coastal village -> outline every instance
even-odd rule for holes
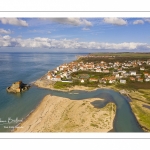
[[[125,99],[122,100],[127,100],[137,120],[143,131],[150,132],[150,121],[149,117],[150,111],[149,95],[150,89],[149,90],[150,78],[150,61],[149,57],[137,57],[135,53],[133,57],[127,57],[127,53],[125,57],[121,56],[115,58],[115,56],[94,56],[90,55],[84,56],[79,56],[78,59],[69,63],[65,63],[59,66],[52,70],[50,70],[43,76],[39,79],[34,82],[34,86],[35,85],[41,88],[45,88],[53,90],[58,90],[68,92],[68,94],[80,94],[76,90],[83,90],[90,91],[101,88],[108,88],[113,89],[124,95]],[[91,99],[84,100],[79,104],[75,103],[78,101],[74,101],[64,98],[60,97],[56,97],[52,95],[49,95],[45,97],[44,105],[41,105],[42,108],[39,107],[33,116],[34,118],[36,113],[43,111],[42,115],[44,120],[50,120],[45,126],[45,121],[41,122],[37,129],[36,127],[36,132],[46,132],[65,131],[69,132],[76,131],[95,131],[106,132],[110,131],[113,127],[113,121],[116,114],[116,104],[111,103],[103,108],[106,110],[98,109],[94,105],[93,107],[91,101],[96,102],[97,98],[93,100]],[[35,118],[34,122],[32,116],[29,122],[33,122],[31,129],[25,121],[27,131],[30,129],[32,132],[36,124],[39,119]],[[77,110],[79,115],[79,120],[77,120]],[[38,118],[41,118],[41,112],[38,116]],[[88,116],[88,118],[81,118],[81,116],[85,117]],[[49,111],[49,115],[43,116],[44,114],[48,114]],[[54,107],[54,110],[48,109]],[[85,112],[86,115],[82,114]],[[99,113],[97,116],[97,111]],[[97,120],[101,122],[96,122]]]
[[[144,61],[138,60],[129,60],[125,62],[118,62],[120,61],[106,63],[105,61],[101,61],[103,57],[109,57],[107,56],[100,56],[99,62],[87,62],[79,61],[81,62],[75,61],[71,62],[67,64],[68,63],[63,64],[52,70],[47,72],[46,77],[47,81],[52,81],[50,82],[54,84],[58,81],[63,82],[67,82],[71,83],[75,81],[73,80],[78,80],[79,82],[84,84],[86,82],[96,82],[100,84],[112,84],[116,83],[125,84],[128,82],[150,82],[150,73],[148,67],[150,67],[150,61],[149,59]],[[103,74],[101,78],[95,75],[94,74],[94,73]],[[76,72],[80,72],[82,74],[74,75],[76,74],[72,74]],[[83,58],[90,57],[88,56],[80,56],[80,58]],[[87,72],[93,72],[93,75],[92,75]],[[96,56],[90,56],[91,57],[98,57]],[[111,57],[115,57],[113,56],[108,56]]]

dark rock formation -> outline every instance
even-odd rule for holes
[[[17,93],[21,93],[19,92],[25,91],[29,89],[30,85],[25,84],[21,81],[18,81],[14,83],[9,87],[7,87],[6,91],[7,89],[7,92]]]

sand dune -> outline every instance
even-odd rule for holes
[[[30,114],[28,118],[22,123],[19,126],[23,128],[18,128],[13,132],[107,132],[113,128],[113,122],[115,115],[116,111],[116,107],[115,104],[111,103],[107,104],[104,108],[98,109],[100,108],[94,108],[94,106],[90,103],[96,100],[101,100],[103,99],[95,98],[80,100],[71,100],[67,98],[58,97],[56,96],[48,95],[44,97],[44,98],[37,108],[34,110],[32,114]]]

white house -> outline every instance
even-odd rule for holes
[[[126,84],[126,80],[121,79],[120,82],[122,84]]]
[[[52,76],[50,72],[48,72],[47,77],[48,80],[51,80],[52,78]]]
[[[64,77],[65,75],[66,79],[68,75],[67,71],[64,71],[63,74]]]
[[[136,76],[136,71],[130,71],[130,75],[133,76],[131,75]]]
[[[59,71],[59,67],[57,67],[56,70]]]
[[[61,77],[62,76],[58,75],[54,78],[52,79],[55,81],[61,81]]]
[[[73,68],[72,72],[76,72],[78,70],[75,68]]]
[[[54,73],[57,73],[57,70],[54,70]]]
[[[103,73],[109,73],[109,70],[103,70]]]
[[[145,81],[148,82],[150,81],[150,78],[146,78]]]
[[[81,79],[81,83],[84,83],[84,79]]]
[[[117,82],[114,80],[109,80],[110,85],[111,84]]]
[[[140,67],[141,72],[142,71],[146,69],[144,67]]]
[[[98,68],[97,67],[96,72],[102,72],[100,68]]]
[[[120,78],[120,77],[119,73],[115,75],[115,78]]]

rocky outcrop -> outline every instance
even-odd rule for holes
[[[7,92],[17,93],[21,93],[19,92],[25,91],[29,89],[30,85],[25,84],[21,81],[18,81],[14,83],[9,87],[7,87],[6,91],[7,89]]]

